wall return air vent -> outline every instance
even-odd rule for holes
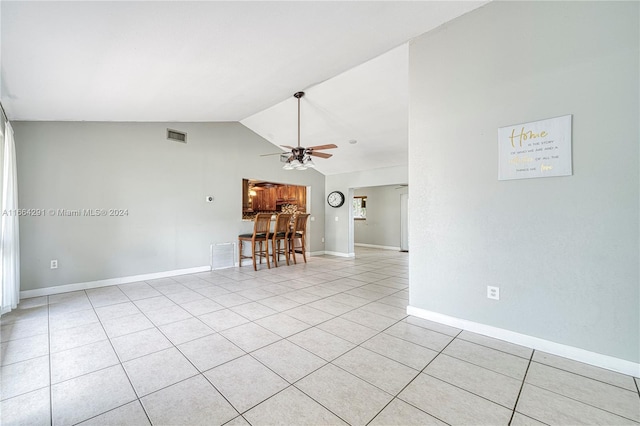
[[[187,134],[186,132],[182,132],[170,129],[167,129],[167,139],[170,140],[178,142],[185,143],[187,142]]]

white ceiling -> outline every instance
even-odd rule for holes
[[[275,144],[295,145],[296,105],[292,94],[302,89],[308,94],[302,99],[302,146],[337,143],[333,159],[316,161],[319,171],[328,174],[407,163],[407,48],[405,42],[485,3],[481,2],[433,1],[387,2],[378,1],[228,2],[184,2],[1,1],[1,100],[11,120],[105,121],[239,121]],[[355,167],[348,161],[355,153],[363,161]],[[349,138],[359,140],[356,145],[348,145]]]
[[[326,175],[347,172],[402,165],[406,165],[408,161],[408,45],[405,44],[305,91],[305,95],[301,100],[301,145],[306,147],[331,143],[336,144],[339,148],[323,151],[334,155],[331,159],[314,159],[317,169]],[[297,145],[297,100],[292,97],[241,121],[246,126],[276,145]],[[349,140],[356,140],[357,144],[350,144]]]

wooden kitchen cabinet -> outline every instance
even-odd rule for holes
[[[299,187],[297,186],[290,185],[286,186],[286,200],[295,203],[297,199],[297,191]]]
[[[307,213],[306,212],[306,187],[304,186],[297,186],[296,189],[296,202],[295,202],[298,206],[298,211]]]
[[[293,185],[281,185],[276,188],[276,201],[280,203],[286,203],[295,204],[297,199],[297,186]]]
[[[252,211],[252,205],[249,201],[250,199],[249,192],[249,184],[248,179],[243,179],[242,184],[242,204],[243,212]]]
[[[256,191],[257,195],[254,197],[253,204],[253,211],[276,211],[277,188],[264,188],[264,189]]]
[[[306,212],[306,186],[283,184],[243,179],[242,182],[242,205],[244,216],[250,217],[253,214],[259,212],[270,212],[275,213],[286,210],[290,210],[290,208],[285,208],[286,205],[293,205],[297,206],[297,211],[302,212]],[[254,197],[250,195],[252,189],[255,193]]]
[[[276,192],[276,188],[270,188],[266,190],[265,189],[266,195],[266,209],[264,210],[271,211],[275,211],[276,209],[276,200],[277,196]]]
[[[256,195],[252,197],[252,210],[255,212],[259,211],[261,196],[262,191],[256,191]]]

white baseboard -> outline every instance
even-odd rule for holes
[[[77,283],[20,291],[20,298],[26,298],[43,296],[75,291],[95,288],[129,283],[168,277],[202,272],[206,272],[211,270],[210,266],[197,267],[175,270],[124,277]]]
[[[390,246],[377,245],[360,243],[354,243],[354,246],[364,247],[371,248],[400,251],[400,247]]]
[[[346,253],[329,251],[325,251],[324,254],[333,256],[342,257],[355,257],[355,253]]]
[[[457,328],[520,345],[588,364],[640,378],[640,364],[566,345],[511,331],[430,311],[408,305],[406,314],[433,321]]]

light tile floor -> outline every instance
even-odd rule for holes
[[[0,423],[4,425],[76,424],[233,425],[333,425],[489,424],[494,425],[583,424],[640,425],[640,401],[638,379],[406,315],[408,300],[408,254],[382,250],[358,249],[356,258],[312,257],[308,263],[254,271],[249,266],[23,300],[17,309],[1,318],[1,398]]]

